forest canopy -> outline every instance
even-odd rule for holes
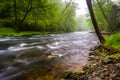
[[[90,28],[93,29],[93,25],[92,25],[89,13],[82,15],[81,15],[78,17],[76,17],[76,10],[77,5],[74,1],[74,0],[52,0],[0,0],[0,28],[4,28],[5,27],[13,29],[17,32],[25,31],[29,31],[48,32],[71,32],[77,30],[89,30]],[[94,14],[95,12],[95,17],[97,21],[99,27],[101,31],[108,31],[112,32],[120,30],[120,3],[112,0],[92,0],[93,8]],[[86,22],[87,19],[87,24]]]
[[[62,0],[8,0],[0,0],[0,27],[4,27],[13,28],[16,32],[23,31],[32,31],[49,32],[69,32],[74,31],[76,27],[75,26],[75,3],[70,1],[71,2],[65,2],[67,3],[60,1]]]

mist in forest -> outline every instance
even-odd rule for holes
[[[84,14],[79,15],[76,19],[76,27],[77,29],[75,30],[80,31],[84,31],[91,30],[90,26],[88,25],[87,20],[88,19],[86,15]]]

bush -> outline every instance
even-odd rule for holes
[[[105,44],[111,46],[112,48],[119,49],[120,47],[120,33],[115,34],[111,35],[109,38],[108,37]]]

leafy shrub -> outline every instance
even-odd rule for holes
[[[120,47],[120,33],[115,34],[111,35],[109,38],[108,37],[105,44],[110,46],[116,49],[119,49]]]

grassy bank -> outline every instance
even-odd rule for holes
[[[27,36],[37,35],[42,34],[57,34],[57,32],[42,32],[28,31],[22,31],[18,33],[16,32],[11,28],[2,28],[4,27],[0,28],[0,37],[10,37],[14,36],[14,37]],[[59,33],[60,33],[60,32],[59,31]],[[62,32],[61,31],[61,33],[62,33]]]

